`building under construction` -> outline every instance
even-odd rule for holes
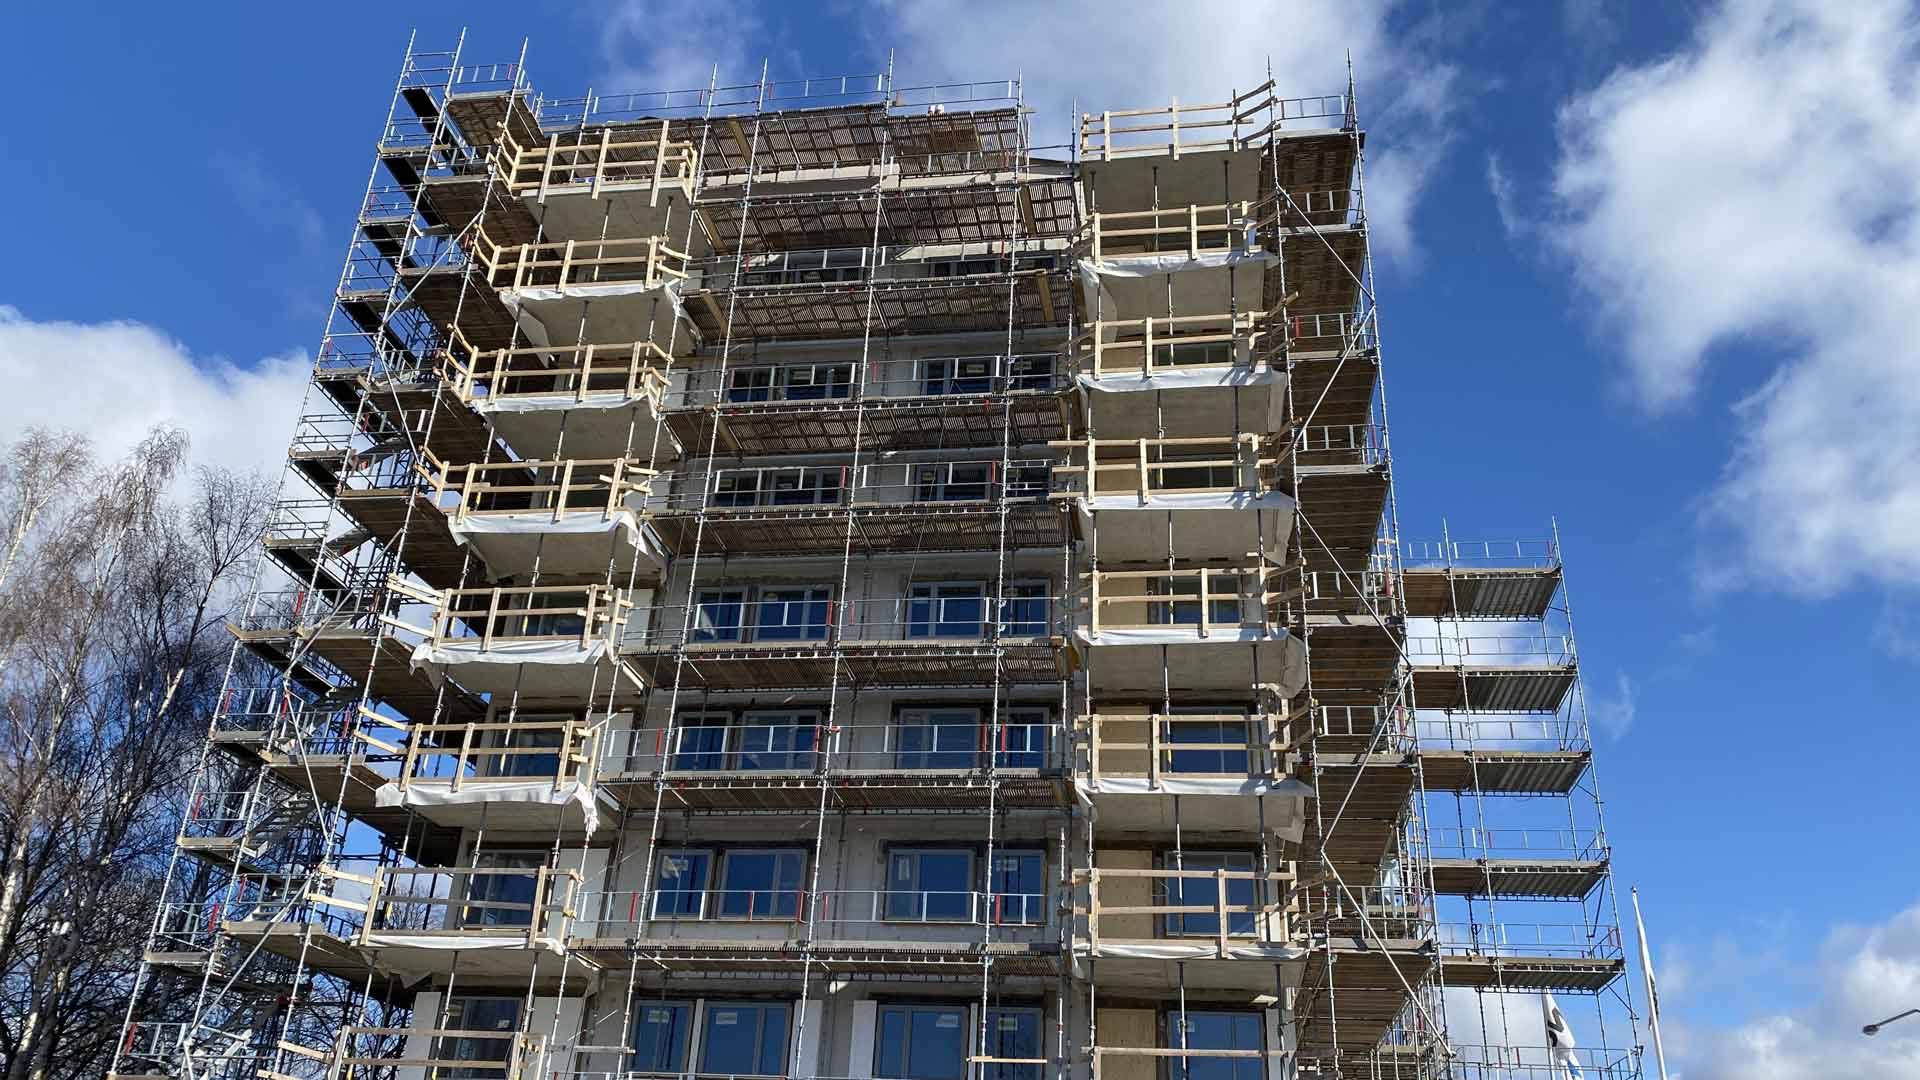
[[[1564,1077],[1540,1021],[1546,993],[1565,1011],[1585,1077],[1639,1077],[1641,1064],[1557,539],[1403,540],[1397,522],[1363,179],[1365,139],[1351,85],[1324,97],[1282,98],[1269,71],[1221,101],[1038,115],[1016,81],[919,86],[899,72],[566,98],[536,88],[523,65],[408,48],[286,466],[286,476],[140,972],[185,1012],[165,1021],[130,1014],[113,1073],[221,1080],[552,1080],[703,1075],[892,1080],[1279,1080],[1284,1077]]]

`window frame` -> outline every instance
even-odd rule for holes
[[[767,922],[803,922],[805,913],[803,901],[808,865],[806,849],[792,846],[766,845],[762,846],[722,846],[716,850],[711,891],[716,900],[708,906],[712,909],[711,919],[721,921]],[[733,889],[729,887],[729,875],[733,859],[742,856],[773,856],[775,861],[770,887],[766,889]],[[764,892],[768,894],[772,903],[779,903],[787,891],[779,887],[779,860],[792,856],[796,861],[791,912],[770,912],[765,916],[754,915],[753,893]],[[735,892],[748,892],[747,911],[739,914],[728,912],[728,897]]]
[[[971,846],[913,845],[889,846],[886,850],[886,887],[883,891],[882,923],[941,924],[968,925],[975,923],[980,869],[979,852]],[[956,916],[932,916],[927,913],[934,905],[929,900],[930,896],[944,896],[952,890],[927,890],[922,887],[924,876],[919,860],[931,856],[957,856],[965,856],[966,869],[963,879],[967,884],[959,903],[964,912]],[[909,888],[897,888],[900,879],[896,871],[896,859],[914,859]],[[899,913],[895,901],[904,898],[911,900],[919,915]]]

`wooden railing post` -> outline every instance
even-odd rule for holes
[[[491,589],[488,613],[482,640],[483,651],[491,649],[496,627],[502,590],[498,586]]]
[[[558,140],[559,136],[557,132],[550,136],[546,154],[541,167],[541,177],[536,201],[542,206],[546,203],[552,170],[554,169],[557,159]]]
[[[1200,636],[1204,638],[1211,635],[1211,597],[1209,593],[1210,587],[1210,572],[1208,568],[1202,567],[1199,571],[1200,619]]]
[[[456,756],[455,767],[449,785],[449,790],[454,793],[461,789],[465,768],[470,754],[475,727],[471,721],[463,725],[461,743]]]
[[[611,127],[603,127],[601,141],[591,184],[590,199],[597,200],[600,196],[600,189],[604,180],[604,172],[609,150]]]
[[[585,401],[591,379],[592,371],[593,356],[596,344],[589,344],[584,347],[582,358],[582,368],[576,384],[576,402]]]
[[[669,131],[669,120],[662,118],[656,154],[655,167],[649,193],[649,206],[656,206],[661,180],[663,176],[666,157]]]

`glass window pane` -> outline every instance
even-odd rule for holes
[[[678,770],[714,771],[726,768],[725,743],[728,729],[725,714],[702,714],[682,717],[673,734],[673,751],[669,767]]]
[[[783,1003],[709,1003],[706,1008],[702,1037],[700,1072],[732,1075],[783,1076],[786,1072],[786,1047],[791,1014],[790,1006]]]
[[[879,1010],[875,1054],[875,1075],[878,1080],[959,1080],[966,1075],[967,1011],[966,1007],[886,1005]]]
[[[650,1074],[677,1074],[685,1072],[691,1007],[684,1003],[643,1003],[637,1006],[638,1015],[633,1032],[633,1052],[630,1059],[629,1070]]]
[[[1184,1047],[1192,1049],[1235,1050],[1257,1051],[1263,1049],[1262,1020],[1258,1012],[1189,1011],[1185,1015]],[[1167,1059],[1177,1080],[1261,1080],[1265,1072],[1263,1059],[1256,1057],[1193,1057]],[[1180,1016],[1177,1012],[1168,1017],[1169,1049],[1183,1046]]]
[[[798,911],[803,859],[798,851],[728,851],[724,856],[718,914],[728,918],[794,918]]]
[[[1177,858],[1168,856],[1166,868],[1188,871],[1207,871],[1222,869],[1239,873],[1254,870],[1254,855],[1244,852],[1188,852]],[[1237,935],[1253,935],[1256,929],[1256,916],[1250,909],[1255,897],[1255,882],[1248,877],[1227,880],[1228,932]],[[1217,882],[1209,878],[1164,878],[1166,902],[1169,906],[1214,907],[1220,902]],[[1189,913],[1168,915],[1165,919],[1166,933],[1171,936],[1217,936],[1221,930],[1218,914]]]
[[[996,923],[1018,925],[1036,925],[1044,921],[1044,905],[1046,890],[1043,880],[1043,857],[1040,851],[1009,850],[995,853],[990,879],[992,915]]]
[[[897,767],[909,769],[941,769],[962,770],[974,768],[978,761],[981,730],[978,710],[969,709],[927,710],[902,710],[896,732]]]
[[[656,864],[653,912],[656,917],[702,917],[705,909],[705,892],[712,862],[711,853],[700,851],[672,851],[661,853]]]
[[[1014,1007],[989,1008],[987,1015],[987,1057],[1035,1059],[1045,1057],[1040,1044],[1041,1011],[1036,1008]],[[982,1066],[980,1080],[1040,1080],[1044,1066],[1036,1064],[987,1063]]]
[[[1188,773],[1220,773],[1244,775],[1249,771],[1248,724],[1245,720],[1163,722],[1163,738],[1168,744],[1190,747],[1196,744],[1222,744],[1223,750],[1178,748],[1167,751],[1167,767],[1171,772]]]

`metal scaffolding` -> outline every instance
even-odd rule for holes
[[[406,51],[286,472],[139,977],[194,1002],[186,1020],[129,1015],[113,1074],[287,1080],[745,1075],[986,1080],[1551,1075],[1514,994],[1591,994],[1598,1042],[1578,1059],[1590,1075],[1638,1076],[1639,1053],[1556,537],[1546,545],[1405,544],[1395,509],[1355,94],[1282,99],[1272,81],[1218,103],[1081,114],[1068,147],[1036,146],[1020,81],[917,86],[884,72],[678,90],[548,100],[513,63],[472,65],[452,52]]]

